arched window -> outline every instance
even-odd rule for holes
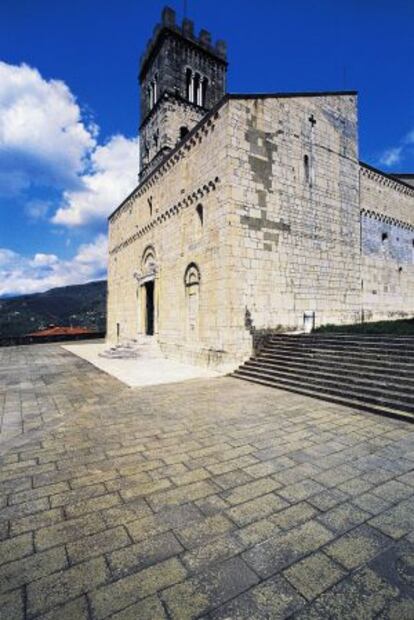
[[[150,217],[152,217],[153,211],[153,200],[152,196],[148,198],[149,214]]]
[[[158,80],[158,74],[155,74],[153,79],[150,83],[147,90],[148,101],[149,109],[151,110],[157,102],[158,94],[157,82]]]
[[[192,262],[187,266],[184,277],[184,281],[186,288],[193,287],[191,286],[199,285],[201,280],[200,271],[196,263]]]
[[[190,68],[186,68],[186,96],[187,100],[191,102],[193,101],[192,86],[192,72]]]
[[[384,241],[388,240],[388,234],[387,232],[383,232],[381,236],[382,242],[386,242]]]
[[[195,73],[194,78],[194,95],[193,100],[197,105],[201,105],[201,90],[200,75],[199,73]]]
[[[308,155],[304,155],[304,171],[305,179],[306,183],[310,184],[310,174],[309,157]]]
[[[196,210],[198,222],[198,224],[202,227],[204,223],[204,218],[203,207],[200,203],[198,206],[197,204]]]
[[[152,245],[148,245],[145,249],[142,256],[141,263],[141,270],[144,275],[151,273],[155,273],[157,268],[156,255],[155,249]]]
[[[158,95],[158,84],[157,86],[158,78],[158,74],[155,74],[153,82],[153,103],[154,105],[157,103]]]
[[[202,82],[201,95],[201,104],[204,108],[206,106],[207,98],[207,94],[208,82],[207,78],[203,78]]]
[[[185,137],[189,132],[189,131],[188,127],[184,126],[181,126],[183,127],[180,127],[180,140],[183,140]]]
[[[198,266],[194,263],[189,263],[185,272],[184,279],[186,298],[187,324],[187,333],[188,337],[193,338],[198,335],[199,321],[200,274]]]

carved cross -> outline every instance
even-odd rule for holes
[[[312,113],[308,120],[311,123],[312,129],[316,123],[316,119],[315,119],[313,114]]]

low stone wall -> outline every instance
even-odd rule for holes
[[[29,336],[0,336],[0,347],[36,344],[41,344],[61,342],[85,340],[89,340],[102,339],[106,336],[105,332],[94,332],[96,333],[72,335],[53,335],[41,337]]]

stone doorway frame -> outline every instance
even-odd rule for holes
[[[143,293],[144,319],[144,327],[145,335],[149,336],[153,336],[155,331],[155,279],[151,279],[144,283],[141,288]]]
[[[147,336],[158,336],[159,298],[159,288],[157,284],[159,279],[158,270],[158,265],[156,259],[155,248],[151,245],[146,247],[143,253],[141,261],[141,271],[133,273],[138,285],[137,292],[137,317],[138,321],[137,330],[138,335]],[[152,290],[153,300],[152,306],[153,310],[153,327],[151,335],[148,332],[148,296],[149,283],[153,284]]]

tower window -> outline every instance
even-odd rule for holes
[[[183,127],[180,127],[180,140],[183,140],[185,137],[189,132],[189,131],[188,127],[184,126],[181,126]]]
[[[158,79],[158,74],[155,74],[153,82],[153,100],[154,106],[157,102],[158,98],[158,83],[157,85]]]
[[[148,199],[149,212],[149,216],[152,217],[153,211],[153,199],[154,198],[150,197]]]
[[[304,155],[304,169],[305,179],[306,183],[310,184],[310,174],[309,157],[308,155]]]
[[[207,92],[208,82],[207,78],[204,78],[202,81],[201,94],[201,104],[204,108],[206,106],[207,96]]]
[[[192,72],[190,68],[186,68],[186,97],[188,101],[192,102],[193,100],[193,89],[192,76]]]
[[[384,242],[388,239],[388,234],[387,232],[383,232],[381,238],[383,243]]]
[[[193,102],[197,104],[197,105],[201,105],[201,88],[200,75],[199,73],[195,73],[194,78],[194,93]]]
[[[196,208],[196,212],[198,217],[198,221],[201,227],[203,226],[204,222],[203,206],[200,203]]]
[[[155,74],[154,78],[151,82],[147,90],[148,95],[148,101],[149,109],[153,108],[157,101],[158,93],[157,84],[158,74]]]

